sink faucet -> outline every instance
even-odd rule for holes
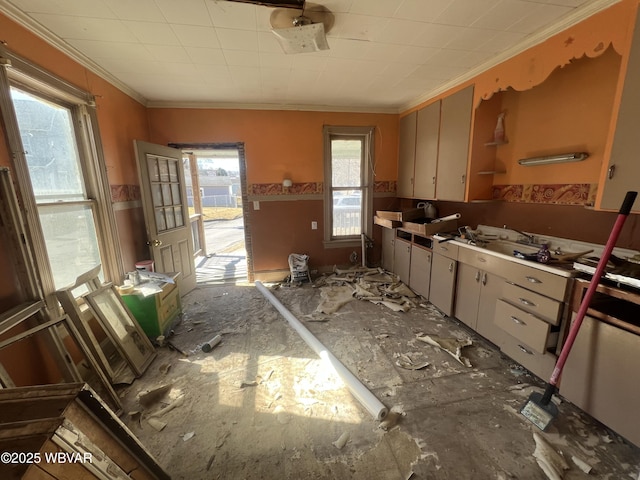
[[[511,230],[519,234],[527,239],[527,243],[530,244],[535,244],[536,242],[536,238],[535,236],[516,229],[509,227],[506,226],[508,225],[503,225],[503,228]]]

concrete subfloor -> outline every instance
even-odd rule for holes
[[[533,433],[540,431],[518,412],[533,389],[545,386],[539,379],[528,374],[475,333],[426,304],[404,313],[395,313],[385,307],[354,299],[331,316],[313,314],[320,300],[320,290],[309,285],[275,289],[274,295],[391,410],[384,429],[365,409],[253,285],[200,286],[183,298],[184,315],[170,342],[187,355],[166,347],[158,348],[158,357],[143,376],[120,392],[127,412],[142,411],[142,415],[123,416],[125,422],[174,479],[483,479],[547,479],[532,455],[535,449]],[[640,451],[569,403],[562,402],[559,415],[543,437],[566,458],[570,468],[562,478],[637,479],[640,471]],[[473,366],[465,367],[448,354],[415,338],[419,333],[474,341],[462,350]],[[141,391],[167,384],[171,388],[158,403],[142,408],[136,398]],[[147,421],[157,410],[178,399],[178,406],[158,418],[167,426],[158,432]],[[406,354],[416,363],[427,361],[430,365],[418,371],[397,366],[398,354]],[[223,341],[208,353],[201,352],[201,345],[218,333]],[[589,475],[578,469],[571,459],[574,455],[594,467]],[[343,436],[349,440],[339,449],[338,439]]]

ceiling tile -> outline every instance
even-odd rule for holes
[[[12,0],[12,3],[26,12],[33,13],[46,13],[60,15],[79,16],[99,18],[117,18],[112,10],[100,0]]]
[[[376,42],[401,45],[411,45],[416,41],[427,27],[424,23],[407,20],[397,19],[390,19],[383,29],[378,32],[374,32],[372,39]]]
[[[192,63],[192,60],[186,51],[182,46],[154,45],[145,45],[145,46],[155,60],[169,62]]]
[[[256,8],[261,8],[251,4],[232,2],[219,2],[207,2],[206,5],[214,26],[227,28],[249,30],[255,30],[257,25],[256,20]]]
[[[529,15],[509,27],[509,31],[513,31],[527,33],[532,33],[547,26],[553,21],[558,18],[561,18],[572,10],[568,7],[552,5],[542,7],[541,6],[535,10]]]
[[[211,48],[219,48],[220,44],[215,29],[212,27],[189,26],[185,25],[172,25],[172,29],[183,46]]]
[[[134,60],[151,59],[151,54],[142,44],[138,43],[111,42],[80,39],[69,39],[68,43],[89,57],[94,58],[120,58],[128,60]]]
[[[405,19],[423,22],[433,22],[452,2],[452,0],[430,0],[426,3],[425,0],[405,0],[398,9],[395,14],[395,18]]]
[[[510,32],[506,31],[504,32],[497,32],[493,37],[483,44],[476,46],[476,50],[486,52],[499,53],[524,40],[527,35],[521,32]]]
[[[243,66],[260,67],[260,56],[256,51],[229,50],[224,52],[224,56],[226,60],[227,65],[232,66]]]
[[[260,65],[263,68],[276,68],[285,70],[288,75],[288,72],[291,68],[293,64],[293,55],[287,55],[283,53],[262,53],[259,55]]]
[[[498,30],[507,30],[512,25],[518,22],[530,14],[539,7],[539,4],[520,0],[502,0],[493,8],[478,18],[479,19],[471,25],[478,28],[484,28]]]
[[[392,17],[398,8],[399,2],[387,0],[353,0],[349,12],[355,14],[385,17]]]
[[[161,23],[154,22],[122,21],[141,43],[164,45],[180,45],[180,42],[174,33],[170,25]]]
[[[368,51],[372,48],[372,44],[369,42],[364,42],[356,40],[335,38],[331,40],[329,54],[329,56],[339,58],[344,58],[359,59],[366,55]]]
[[[223,49],[238,50],[249,50],[258,51],[258,45],[257,32],[253,31],[239,30],[233,29],[217,28],[216,31],[220,44]]]
[[[133,1],[129,0],[102,0],[115,14],[119,19],[126,20],[157,22],[163,22],[165,19],[160,10],[157,6],[154,0],[137,0]]]
[[[380,32],[390,20],[387,18],[349,14],[344,14],[336,17],[334,25],[331,31],[331,35],[339,38],[371,41],[376,33]]]
[[[442,24],[462,26],[470,26],[479,18],[494,7],[501,0],[453,0],[447,8],[435,18],[434,22]]]
[[[465,31],[463,27],[433,24],[426,24],[425,28],[414,43],[417,46],[436,48],[443,48],[453,41],[459,35]]]
[[[492,30],[469,27],[465,27],[460,31],[456,37],[452,39],[450,43],[447,44],[447,48],[471,51],[479,45],[486,43],[496,35],[496,31]]]
[[[258,31],[258,48],[259,52],[265,52],[276,53],[283,52],[282,48],[274,34],[270,31],[267,32],[263,31]]]
[[[224,66],[226,63],[225,53],[222,49],[218,48],[188,47],[184,47],[193,63],[205,66],[218,65]]]
[[[172,0],[155,0],[157,5],[162,12],[166,20],[173,24],[193,25],[204,26],[211,26],[212,24],[207,7],[204,0],[182,0],[178,1]]]
[[[136,43],[137,39],[126,27],[122,22],[118,20],[68,16],[44,14],[33,14],[33,17],[52,31],[57,35],[65,39],[82,39]]]

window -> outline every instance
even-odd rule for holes
[[[360,242],[360,237],[363,232],[369,236],[372,228],[372,209],[371,205],[373,169],[373,127],[324,127],[325,165],[325,245],[343,246],[352,244],[356,241]]]
[[[109,203],[109,190],[99,148],[99,140],[92,97],[4,49],[0,49],[0,55],[12,68],[0,68],[0,103],[10,150],[14,152],[12,169],[27,214],[25,218],[31,232],[35,261],[45,297],[51,299],[55,290],[75,282],[77,276],[101,264],[107,278],[118,277],[120,258],[116,242],[103,241],[109,238],[116,239],[115,223]]]

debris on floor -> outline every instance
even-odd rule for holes
[[[549,480],[562,480],[565,470],[569,470],[570,468],[563,456],[560,455],[538,432],[534,432],[533,435],[535,441],[536,447],[533,455],[536,461]]]
[[[395,364],[400,367],[404,369],[411,370],[419,370],[425,368],[431,364],[427,361],[423,361],[417,362],[411,358],[411,354],[403,354],[397,353],[393,355],[396,359]]]
[[[472,345],[472,341],[468,338],[463,340],[452,338],[442,338],[434,336],[417,334],[417,339],[430,345],[438,347],[448,353],[464,366],[471,368],[472,366],[470,360],[467,358],[462,356],[462,348]]]

